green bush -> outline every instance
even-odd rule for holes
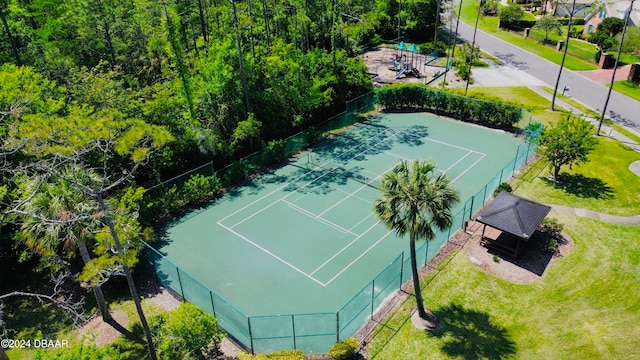
[[[220,181],[215,174],[211,176],[205,176],[198,174],[191,176],[187,182],[184,185],[181,191],[184,197],[184,200],[189,203],[198,203],[211,198],[219,194],[221,187]]]
[[[507,182],[503,182],[494,190],[493,195],[494,197],[498,194],[503,191],[512,192],[513,190],[511,185]]]
[[[236,356],[236,360],[300,360],[304,360],[304,355],[303,351],[299,350],[285,350],[283,351],[274,352],[267,354],[250,354],[243,352],[238,353]]]
[[[350,337],[338,342],[332,346],[329,352],[330,359],[339,360],[346,360],[350,358],[354,355],[356,351],[359,346],[359,342],[354,337]]]
[[[270,164],[278,163],[283,161],[287,157],[286,150],[286,140],[272,140],[274,141],[269,141],[267,145],[264,150],[265,156],[265,161]]]
[[[176,309],[172,311],[155,317],[150,321],[154,332],[155,343],[157,348],[158,358],[163,359],[203,359],[209,345],[216,347],[224,336],[223,332],[217,328],[217,319],[212,315],[204,313],[199,307],[188,302],[184,302]]]
[[[226,186],[233,185],[238,183],[245,179],[250,175],[254,174],[257,170],[257,165],[253,164],[245,159],[242,159],[228,166],[225,171],[223,177],[223,184]]]
[[[539,247],[544,251],[552,253],[556,251],[559,245],[562,238],[561,233],[563,229],[563,225],[557,219],[553,218],[545,218],[539,226],[534,240]]]
[[[489,127],[512,130],[521,117],[521,108],[515,105],[494,101],[483,100],[455,94],[421,85],[406,84],[402,85],[386,86],[376,90],[380,105],[387,109],[416,109],[445,114],[463,121],[475,122]]]

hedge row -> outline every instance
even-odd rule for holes
[[[477,123],[484,126],[509,130],[513,130],[521,117],[521,108],[515,105],[473,98],[435,89],[422,85],[412,85],[408,84],[382,87],[377,90],[378,99],[381,106],[388,110],[411,109],[424,110],[444,115],[464,121]]]

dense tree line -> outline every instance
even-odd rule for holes
[[[201,158],[216,155],[216,160],[221,164],[255,149],[263,141],[282,137],[342,110],[345,101],[372,89],[364,65],[353,57],[358,48],[383,38],[392,39],[399,33],[418,41],[432,39],[435,27],[436,0],[413,0],[400,3],[394,0],[332,1],[306,1],[250,0],[246,1],[194,0],[165,3],[146,0],[1,0],[0,62],[27,66],[64,89],[66,100],[88,105],[96,109],[112,108],[121,111],[125,116],[143,119],[147,123],[166,126],[177,139],[154,164],[156,173],[146,175],[163,177],[203,162]]]
[[[360,0],[321,1],[313,0],[178,0],[169,3],[143,0],[0,0],[0,205],[2,209],[0,251],[4,265],[32,258],[39,259],[39,269],[62,274],[94,292],[104,319],[111,318],[100,287],[113,276],[125,275],[143,326],[147,327],[129,269],[137,264],[141,240],[149,237],[138,221],[143,188],[209,161],[221,166],[344,110],[345,101],[372,90],[373,86],[363,62],[355,56],[360,49],[384,39],[406,36],[417,42],[434,38],[437,3],[433,0]],[[4,276],[0,282],[0,295],[14,290],[17,285]]]

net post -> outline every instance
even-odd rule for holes
[[[247,316],[248,327],[250,342],[250,350],[252,354],[255,354],[254,349],[254,345],[253,340],[251,323],[250,318],[251,317]]]
[[[292,326],[292,330],[293,344],[294,350],[297,350],[296,339],[295,321],[295,315],[291,315]]]
[[[186,299],[184,295],[184,291],[181,279],[180,272],[180,268],[176,266],[175,266],[178,277],[179,282],[180,290],[182,296],[183,302],[187,300]]]

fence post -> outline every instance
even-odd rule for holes
[[[463,209],[463,211],[462,222],[460,228],[464,227],[465,218],[466,210],[466,202]]]
[[[475,195],[473,195],[471,199],[471,206],[469,216],[469,220],[473,219],[472,218],[473,212],[473,208]]]
[[[340,340],[340,328],[339,315],[339,311],[337,311],[336,314],[336,342],[339,342]]]
[[[213,298],[213,294],[211,290],[209,290],[210,296],[210,298],[212,306],[213,315],[217,317],[216,315],[215,306]]]
[[[487,200],[486,194],[489,183],[487,183],[484,188],[483,203]]]
[[[502,183],[502,179],[504,168],[501,170],[499,182],[500,185]]]
[[[181,294],[184,302],[186,299],[184,295],[184,291],[181,279],[180,272],[180,268],[176,266],[175,266],[178,277]]]
[[[404,258],[404,251],[402,251],[401,256],[401,263],[400,276],[400,280],[399,289],[403,288],[402,287],[403,281],[403,276]]]
[[[295,315],[291,315],[292,325],[292,330],[293,342],[294,350],[297,350],[296,342],[296,338],[295,321]]]
[[[248,323],[248,327],[250,342],[250,349],[252,354],[255,354],[254,350],[254,346],[252,332],[252,330],[250,318],[248,315],[247,319]]]
[[[375,292],[375,277],[372,281],[372,288],[371,305],[371,315],[370,319],[373,319],[374,314],[374,310]]]

